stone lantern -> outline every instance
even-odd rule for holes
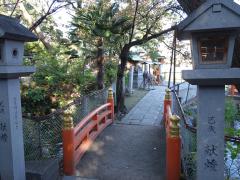
[[[178,30],[177,34],[179,40],[191,40],[191,44],[193,64],[193,70],[186,70],[182,72],[182,77],[191,84],[198,85],[198,109],[197,132],[197,180],[210,179],[224,180],[224,133],[225,89],[225,85],[232,84],[236,84],[240,83],[240,68],[231,68],[235,43],[235,41],[240,31],[240,6],[231,0],[208,0],[197,9],[178,25]]]
[[[5,180],[14,180],[12,179],[25,180],[25,165],[24,158],[23,137],[22,120],[19,77],[28,75],[34,72],[36,68],[27,66],[23,66],[24,42],[29,41],[34,41],[38,38],[26,28],[19,23],[16,19],[1,15],[0,16],[0,162],[0,179]]]

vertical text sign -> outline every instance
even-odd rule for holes
[[[197,131],[197,180],[209,179],[213,179],[224,180],[224,119],[225,101],[224,86],[217,87],[211,86],[210,87],[206,86],[198,86],[198,119],[197,126],[198,130]]]

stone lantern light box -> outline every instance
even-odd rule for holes
[[[7,75],[5,74],[4,76],[4,70],[7,68],[3,66],[18,66],[22,65],[23,61],[24,47],[24,42],[32,41],[36,41],[37,39],[38,38],[25,27],[18,22],[18,20],[13,18],[1,15],[0,16],[0,65],[2,70],[0,76],[3,77]],[[21,75],[21,71],[27,70],[25,66],[20,68],[15,67],[15,71],[19,70]],[[10,68],[8,68],[10,71],[14,69]],[[22,75],[26,75],[27,72]],[[10,74],[7,76],[11,76],[11,73]],[[29,67],[28,68],[30,71]],[[12,74],[13,76],[13,71]]]
[[[33,34],[29,32],[29,30],[17,22],[19,21],[16,19],[1,15],[0,18],[0,65],[21,65],[22,63],[23,56],[24,50],[24,42],[29,41],[33,41],[37,40],[36,36]]]
[[[234,77],[240,72],[236,69],[231,67],[232,63],[235,40],[238,35],[240,31],[240,6],[231,0],[208,0],[188,17],[178,25],[178,40],[191,40],[192,55],[193,63],[193,68],[195,71],[183,71],[183,77],[192,75],[200,77],[192,77],[198,79],[205,78],[206,75],[213,81],[209,80],[208,82],[218,84],[218,80],[214,77],[218,77],[217,79],[220,79],[226,83],[224,84],[231,84],[233,79],[236,80]],[[226,72],[229,76],[224,78],[222,72]],[[206,69],[199,74],[197,70],[199,69]],[[193,80],[191,81],[194,85],[197,82]]]

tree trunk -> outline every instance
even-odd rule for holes
[[[124,73],[127,61],[128,61],[128,56],[130,48],[130,47],[127,43],[122,49],[120,55],[121,63],[118,68],[117,77],[117,85],[116,89],[117,103],[117,112],[121,112],[125,113],[126,108],[125,107],[124,101],[125,95],[123,89],[123,83]]]
[[[104,87],[104,68],[103,64],[104,58],[103,43],[103,39],[102,38],[98,38],[97,43],[97,66],[98,70],[97,77],[97,85],[98,89],[103,89]]]

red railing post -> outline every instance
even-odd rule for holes
[[[95,126],[96,129],[94,130],[98,131],[99,129],[98,118],[98,114],[97,114],[93,116],[92,120],[96,122],[96,128]]]
[[[170,89],[166,89],[166,92],[164,100],[164,111],[163,118],[165,126],[166,124],[166,118],[168,110],[168,106],[172,107],[171,106],[172,101],[171,98],[171,90]]]
[[[64,116],[64,126],[62,131],[63,145],[63,166],[64,174],[67,175],[74,175],[75,173],[75,168],[74,151],[74,129],[72,117],[68,114]]]
[[[108,93],[108,97],[107,102],[111,104],[111,106],[109,110],[111,110],[111,118],[113,122],[114,120],[114,101],[113,92],[112,88],[109,88]]]
[[[179,123],[180,119],[178,116],[174,115],[170,117],[169,130],[166,134],[166,171],[167,180],[178,180],[180,179],[181,169],[181,140],[179,134]]]

